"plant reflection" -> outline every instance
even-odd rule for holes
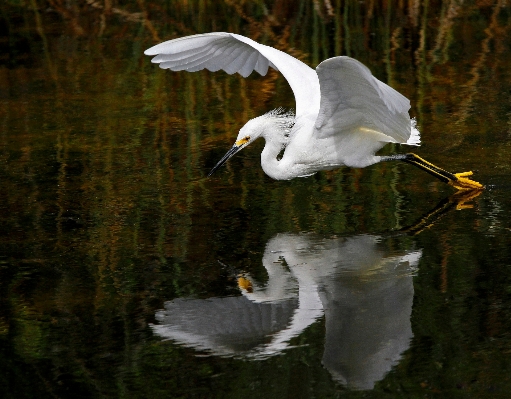
[[[231,356],[249,359],[265,359],[293,347],[294,338],[302,334],[307,328],[324,316],[325,320],[325,341],[322,362],[335,380],[351,388],[360,389],[372,389],[398,362],[413,336],[410,320],[414,295],[413,278],[422,254],[421,249],[394,250],[382,244],[385,235],[355,235],[347,237],[321,237],[314,234],[279,233],[268,241],[261,261],[269,278],[263,285],[247,273],[237,273],[238,285],[242,295],[235,297],[217,297],[206,299],[177,298],[164,304],[166,308],[155,313],[158,324],[151,326],[156,334],[179,344],[219,356]],[[398,233],[418,234],[451,209],[462,209],[477,193],[453,196],[443,201],[414,225]]]

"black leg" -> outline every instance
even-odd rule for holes
[[[398,233],[405,233],[415,235],[430,227],[440,219],[448,212],[453,209],[461,210],[464,209],[469,209],[473,207],[471,204],[466,204],[481,194],[482,190],[461,190],[443,200],[432,210],[423,216],[410,226],[401,229]]]
[[[484,186],[477,182],[469,179],[466,177],[472,175],[472,172],[466,172],[453,174],[445,170],[434,165],[413,153],[409,153],[407,154],[399,154],[381,157],[381,161],[385,161],[398,160],[406,162],[415,166],[434,176],[443,182],[451,185],[459,190],[474,190],[472,189],[480,190],[484,188]]]

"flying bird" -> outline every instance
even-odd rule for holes
[[[460,190],[482,189],[483,185],[468,178],[473,172],[451,173],[430,163],[413,153],[378,156],[374,154],[388,143],[415,145],[420,144],[420,134],[409,115],[410,103],[406,97],[374,77],[366,66],[351,57],[341,56],[330,58],[320,63],[315,70],[288,54],[237,34],[220,32],[188,36],[164,42],[147,49],[144,54],[155,57],[151,60],[163,69],[194,72],[204,69],[211,71],[223,70],[229,74],[238,73],[244,77],[249,76],[254,70],[264,77],[270,68],[280,71],[289,83],[294,94],[296,103],[296,114],[280,109],[274,110],[248,121],[241,129],[233,146],[210,172],[208,177],[235,154],[260,137],[265,138],[265,146],[261,155],[261,165],[265,173],[273,179],[282,180],[309,176],[321,170],[331,170],[344,166],[361,168],[384,161],[400,160],[416,166]]]

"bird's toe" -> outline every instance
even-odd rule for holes
[[[484,186],[478,182],[477,182],[466,177],[474,174],[471,170],[467,172],[455,173],[454,175],[456,179],[449,181],[449,184],[459,190],[475,190],[473,189],[479,190],[484,189]]]

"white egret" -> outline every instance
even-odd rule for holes
[[[223,70],[229,74],[238,73],[245,77],[255,70],[264,77],[270,67],[281,72],[288,81],[295,96],[296,115],[276,110],[248,121],[241,129],[233,146],[211,171],[210,175],[236,153],[260,137],[264,138],[266,143],[261,155],[261,165],[266,175],[278,180],[284,180],[311,175],[318,171],[335,169],[344,166],[361,168],[383,161],[400,160],[414,165],[460,190],[481,189],[482,185],[467,178],[472,172],[452,174],[411,153],[386,156],[375,156],[376,152],[388,143],[415,145],[420,144],[420,135],[409,115],[410,103],[408,99],[389,86],[375,78],[367,67],[353,58],[342,56],[328,59],[319,64],[315,70],[293,57],[279,50],[256,42],[246,37],[232,33],[217,32],[184,37],[164,42],[145,50],[146,55],[154,56],[152,63],[159,63],[161,68],[176,71],[185,70],[191,72],[207,69],[211,71]]]

